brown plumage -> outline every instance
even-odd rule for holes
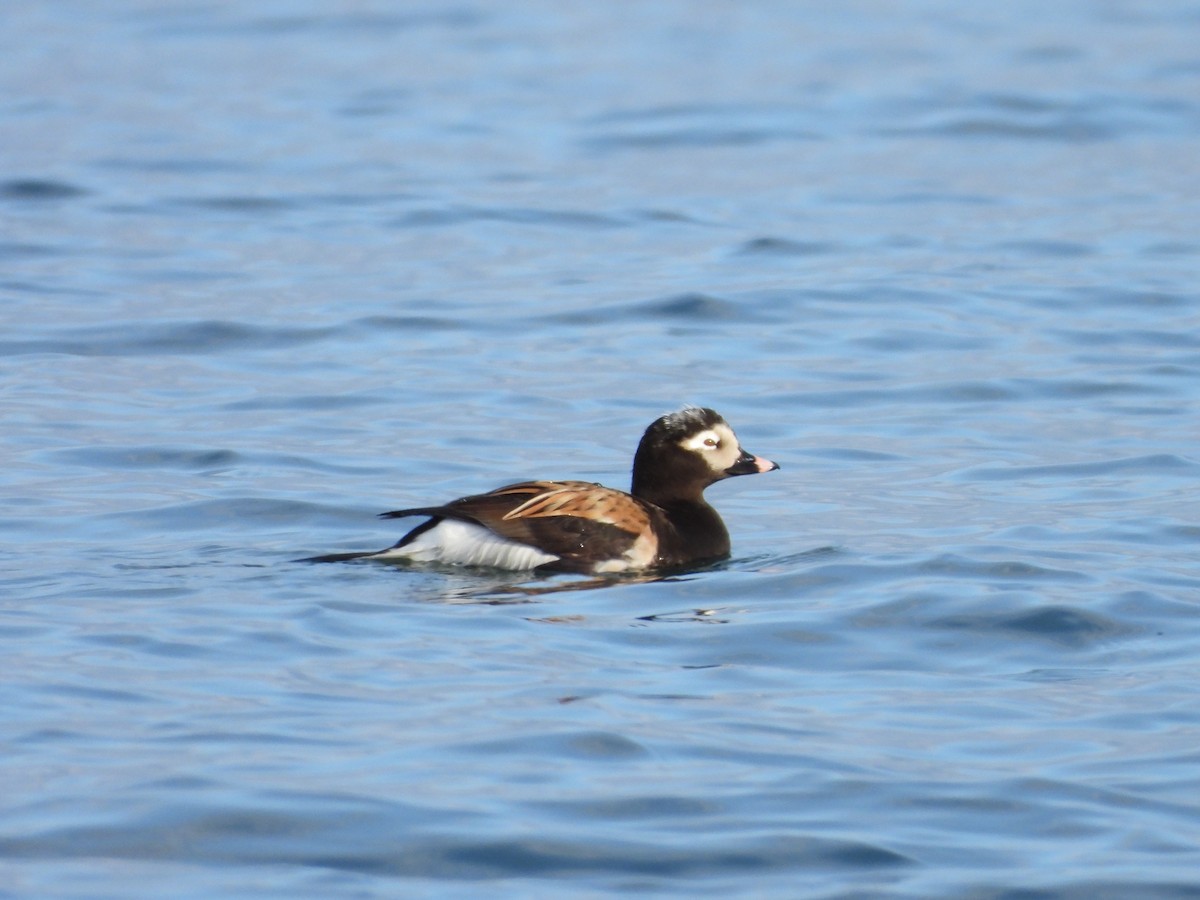
[[[731,428],[711,409],[690,407],[656,420],[646,431],[636,453],[630,494],[584,481],[531,481],[509,485],[484,494],[467,496],[439,506],[411,508],[381,514],[384,518],[429,517],[391,548],[375,553],[332,554],[311,561],[337,561],[363,557],[583,572],[619,572],[677,568],[724,558],[730,551],[729,536],[717,512],[703,499],[704,488],[726,477],[774,470],[777,464],[742,451]]]

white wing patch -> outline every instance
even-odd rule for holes
[[[416,562],[443,563],[452,565],[481,566],[513,570],[527,570],[559,559],[557,555],[550,554],[531,546],[506,539],[475,523],[446,518],[402,547],[390,548],[372,556],[377,559],[406,559]]]

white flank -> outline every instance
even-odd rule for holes
[[[471,566],[482,566],[514,570],[531,569],[559,558],[534,547],[505,539],[477,524],[447,518],[402,547],[388,549],[372,556],[378,559],[408,559],[413,561]]]
[[[592,569],[596,574],[614,573],[643,570],[651,567],[654,562],[657,553],[658,543],[656,538],[649,534],[643,533],[638,537],[633,545],[618,559],[614,559],[597,563]]]

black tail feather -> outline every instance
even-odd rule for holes
[[[426,508],[413,508],[391,511],[378,514],[378,517],[387,519],[396,518],[403,518],[417,516],[446,516],[447,510],[442,507],[428,507]]]
[[[303,563],[322,563],[343,562],[373,556],[381,551],[368,551],[366,552],[346,552],[321,555],[294,560],[294,562]]]
[[[431,517],[426,522],[419,524],[411,530],[396,544],[386,549],[393,550],[403,546],[441,521],[444,514],[440,507],[399,510],[380,514],[380,518],[400,518],[423,515]],[[363,552],[345,552],[321,555],[295,560],[296,562],[323,563],[342,562],[376,556],[386,551],[376,550]]]

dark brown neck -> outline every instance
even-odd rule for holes
[[[662,510],[670,527],[660,539],[659,556],[668,560],[704,560],[725,558],[730,553],[730,542],[727,530],[720,515],[699,495],[695,500],[675,499],[655,504]]]
[[[663,465],[652,465],[640,451],[633,468],[630,494],[659,506],[665,507],[674,503],[694,503],[707,506],[703,497],[703,492],[708,483],[697,478],[694,472],[672,471],[670,467]],[[655,473],[653,477],[646,473]]]
[[[690,488],[677,484],[659,482],[652,484],[641,482],[635,477],[632,484],[630,493],[639,498],[653,504],[664,508],[679,504],[698,504],[707,506],[701,489]]]

